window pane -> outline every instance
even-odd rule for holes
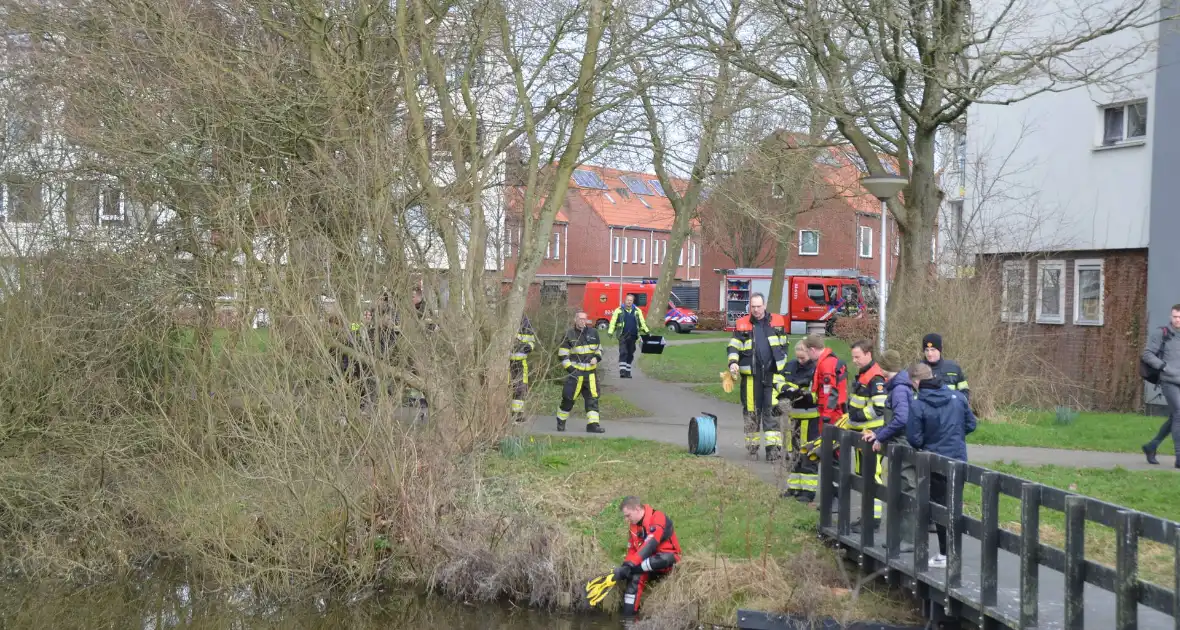
[[[1147,102],[1131,104],[1126,107],[1127,125],[1127,138],[1141,138],[1146,136],[1147,126]]]
[[[1025,312],[1024,295],[1025,275],[1023,269],[1013,268],[1004,270],[1004,275],[1006,294],[1004,309],[1009,314],[1020,316]]]
[[[800,252],[807,254],[814,254],[818,253],[818,232],[805,230],[800,233]]]
[[[809,284],[807,288],[807,295],[815,304],[825,304],[825,293],[822,285],[818,284]]]
[[[1041,298],[1040,311],[1042,316],[1057,317],[1061,315],[1061,304],[1060,299],[1061,289],[1061,269],[1057,268],[1041,269]]]
[[[1101,320],[1101,270],[1097,268],[1081,268],[1078,273],[1079,309],[1079,322],[1097,322]]]
[[[1124,111],[1123,106],[1104,109],[1104,127],[1103,144],[1106,145],[1117,143],[1123,141]]]

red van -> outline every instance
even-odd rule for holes
[[[862,279],[857,276],[855,270],[826,270],[822,269],[788,270],[784,288],[783,300],[778,309],[771,309],[789,318],[791,334],[805,334],[807,322],[834,322],[836,316],[856,316],[866,311],[866,296],[862,288]],[[770,269],[742,269],[726,275],[722,305],[726,312],[726,329],[731,331],[737,319],[747,314],[750,295],[758,291],[769,296],[770,278]]]
[[[654,297],[655,283],[587,282],[582,308],[599,329],[606,329],[614,310],[621,305],[621,300],[628,294],[635,294],[635,305],[643,309],[645,316],[649,311],[649,305]],[[673,292],[670,297],[664,324],[668,331],[687,334],[697,327],[698,318],[696,314],[681,303]]]

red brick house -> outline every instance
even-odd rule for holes
[[[821,150],[793,221],[787,268],[855,269],[861,276],[880,277],[880,202],[861,188],[858,180],[864,175],[859,158],[851,148],[829,147]],[[700,294],[701,311],[715,311],[721,308],[725,270],[739,268],[768,268],[773,266],[777,235],[741,219],[735,221],[725,202],[716,197],[708,207],[702,210],[706,238]],[[740,173],[733,176],[740,181],[734,185],[747,197],[743,202],[765,209],[791,202],[778,183],[764,173],[747,176]],[[892,278],[896,268],[899,251],[897,225],[891,218],[889,224],[887,274]],[[781,214],[789,214],[786,207]]]
[[[631,282],[656,279],[667,248],[674,211],[655,175],[587,165],[575,170],[564,202],[554,222],[548,250],[538,270],[534,286],[538,292],[557,292],[566,294],[570,305],[581,305],[586,282],[620,280]],[[515,276],[521,229],[520,195],[509,191],[505,224],[504,273],[506,280]],[[678,284],[695,284],[700,281],[703,265],[703,250],[698,227],[694,226],[694,232],[685,242],[679,258],[681,262],[675,277]]]

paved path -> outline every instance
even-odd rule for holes
[[[718,417],[717,455],[750,470],[766,481],[781,489],[785,487],[785,476],[781,466],[747,460],[740,413],[736,405],[693,392],[690,384],[666,383],[646,377],[642,372],[643,357],[638,355],[632,379],[618,379],[617,352],[608,350],[601,373],[620,395],[652,413],[654,417],[631,419],[603,418],[606,434],[585,434],[579,417],[572,417],[565,436],[628,437],[653,440],[679,445],[688,450],[688,420],[702,413],[712,413]],[[1141,455],[1019,447],[969,445],[969,458],[976,463],[1006,461],[1029,465],[1049,464],[1090,468],[1170,469],[1171,459],[1161,456],[1161,466],[1148,466]],[[1040,570],[1040,628],[1063,628],[1064,579],[1060,573],[1042,566]],[[1113,594],[1087,584],[1085,592],[1086,605],[1085,628],[1106,630],[1115,626]],[[1000,550],[999,557],[1000,606],[1018,612],[1020,556]],[[975,538],[964,537],[963,578],[965,587],[978,586],[980,561],[980,544]],[[1172,618],[1140,605],[1140,625],[1145,628],[1173,627]],[[538,416],[531,419],[529,432],[557,435],[554,416]],[[675,344],[714,342],[718,339],[686,339]],[[932,534],[930,541],[931,553],[937,551],[937,542]],[[854,497],[852,505],[859,506],[859,497]]]

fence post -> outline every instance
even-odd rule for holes
[[[947,534],[947,598],[949,603],[951,589],[961,587],[962,569],[962,554],[963,534],[962,527],[963,493],[964,486],[967,475],[967,464],[962,461],[953,460],[948,463],[947,496],[947,507],[949,516]]]
[[[995,607],[997,603],[998,583],[999,519],[999,487],[1000,477],[999,473],[989,471],[982,474],[980,485],[982,493],[981,582],[981,604],[984,608]],[[986,609],[981,613],[986,615]]]
[[[833,500],[832,491],[834,483],[833,474],[834,470],[833,463],[834,456],[833,451],[833,441],[836,437],[838,430],[830,425],[826,425],[822,428],[821,435],[820,465],[819,476],[819,507],[821,532],[828,530],[832,527],[832,512]],[[818,418],[812,422],[819,422]]]
[[[907,455],[906,450],[899,443],[890,443],[887,448],[887,469],[885,517],[886,555],[887,561],[899,556],[902,531],[901,522],[903,510],[901,489],[903,460]]]
[[[930,523],[930,488],[931,484],[932,456],[930,452],[915,452],[918,482],[916,492],[916,499],[914,533],[914,577],[928,569],[929,555],[929,535],[928,531]]]
[[[1039,517],[1041,497],[1041,485],[1034,483],[1023,483],[1021,490],[1021,519],[1020,560],[1021,576],[1020,580],[1021,598],[1020,618],[1022,628],[1032,628],[1038,624],[1039,592]]]
[[[1138,541],[1139,513],[1123,510],[1118,513],[1116,521],[1116,575],[1115,579],[1116,613],[1116,629],[1121,630],[1133,630],[1137,629],[1138,611]]]
[[[838,487],[838,534],[842,536],[850,535],[851,530],[851,493],[853,461],[855,457],[853,445],[853,434],[845,430],[840,430],[839,478]]]
[[[1065,497],[1065,571],[1064,575],[1065,589],[1065,630],[1084,630],[1085,547],[1084,543],[1085,525],[1085,497],[1070,494]]]
[[[1173,611],[1174,622],[1176,630],[1180,630],[1180,524],[1174,524],[1172,530],[1172,536],[1174,552],[1174,584]]]
[[[876,455],[872,449],[872,444],[857,437],[859,442],[857,447],[861,462],[860,473],[862,484],[861,500],[860,539],[862,554],[862,558],[866,557],[862,551],[873,546],[874,542],[876,493],[877,487],[876,479],[877,471]]]

